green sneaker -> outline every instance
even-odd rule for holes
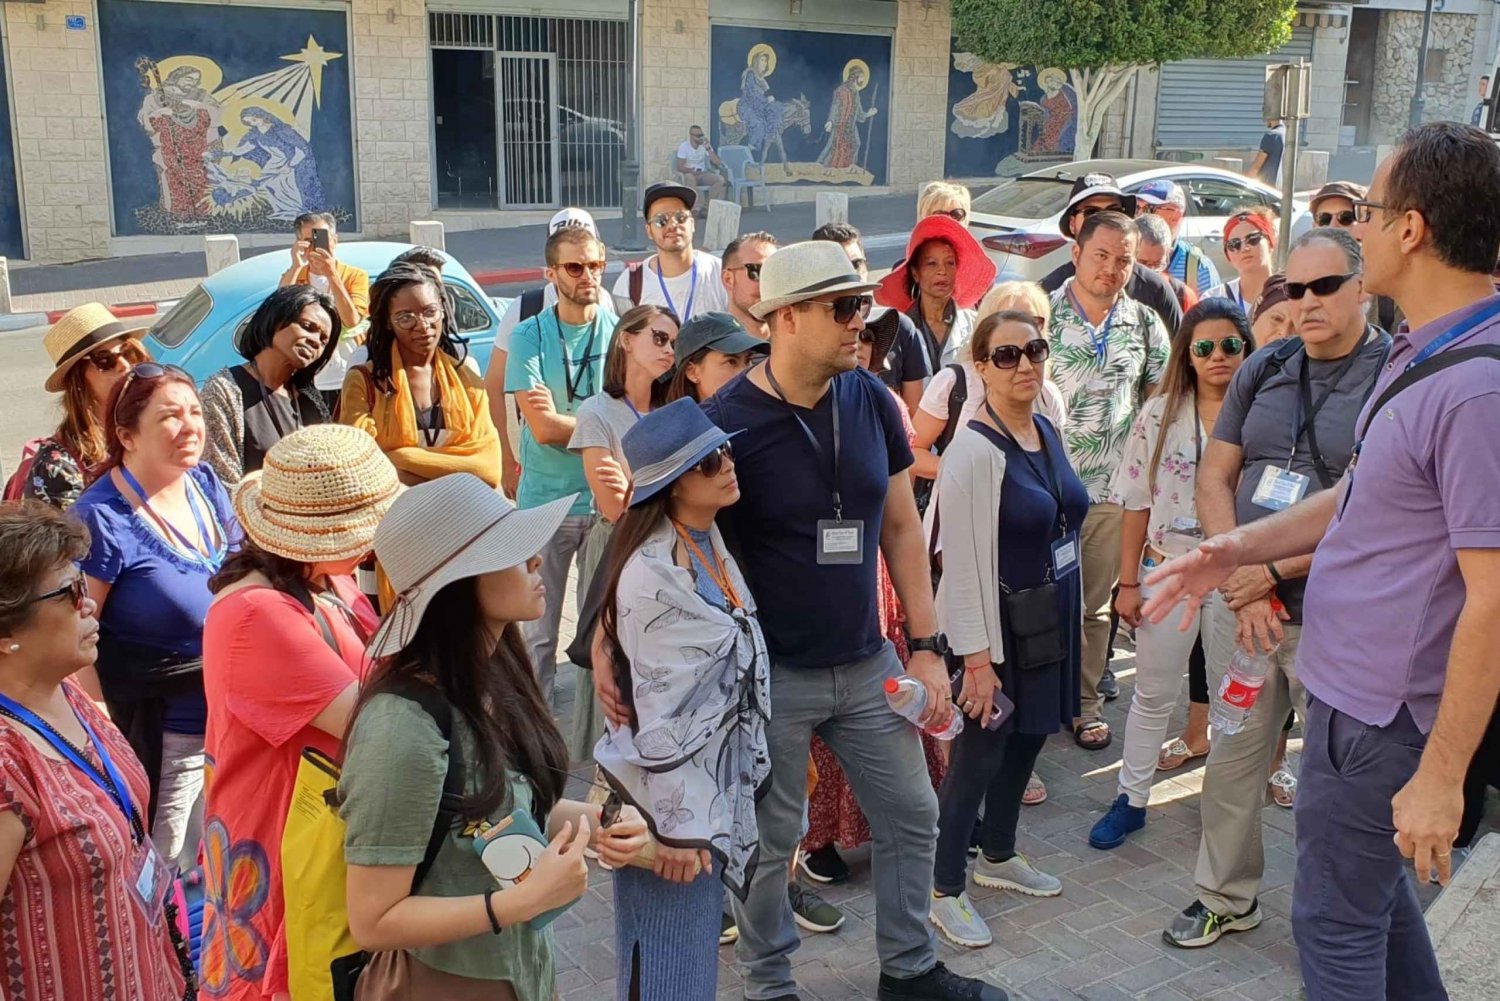
[[[1210,910],[1200,900],[1196,900],[1173,920],[1172,924],[1163,933],[1163,939],[1167,944],[1184,949],[1205,947],[1213,944],[1225,934],[1250,930],[1258,926],[1262,920],[1257,901],[1253,901],[1250,909],[1242,915],[1220,915]]]
[[[845,920],[844,914],[834,905],[826,901],[814,891],[794,882],[788,885],[788,894],[792,907],[796,923],[805,930],[821,933],[832,932],[841,926]]]

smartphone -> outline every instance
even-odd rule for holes
[[[330,233],[328,229],[320,227],[312,231],[311,245],[315,249],[326,251],[330,251]]]
[[[986,729],[995,730],[1003,726],[1013,713],[1016,707],[1013,702],[1002,689],[996,693],[994,701],[995,710],[991,715]],[[952,696],[956,704],[960,694],[964,678],[964,669],[960,661],[958,670],[949,675],[952,688]],[[954,712],[963,712],[955,704]],[[978,722],[970,718],[969,722]]]

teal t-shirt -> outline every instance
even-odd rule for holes
[[[612,310],[601,304],[592,323],[577,326],[560,323],[556,309],[548,309],[518,325],[512,334],[506,370],[506,392],[524,392],[539,384],[549,388],[557,414],[574,416],[584,401],[602,390],[604,363],[618,320]],[[538,506],[576,492],[581,494],[570,510],[571,515],[589,515],[593,500],[584,474],[581,456],[562,445],[544,445],[538,442],[523,420],[520,437],[520,460],[522,472],[516,504],[523,509]]]

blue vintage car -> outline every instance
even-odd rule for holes
[[[265,297],[275,289],[288,260],[287,252],[272,252],[252,257],[207,278],[153,323],[147,335],[147,346],[156,360],[180,366],[200,382],[221,368],[242,362],[233,345],[233,334],[248,321]],[[501,308],[485,294],[462,264],[451,258],[443,270],[444,281],[455,303],[457,331],[468,343],[470,353],[482,370],[487,366]],[[412,248],[411,244],[391,242],[352,242],[339,244],[337,256],[343,262],[366,270],[373,280],[395,257]]]

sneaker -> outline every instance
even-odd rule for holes
[[[735,943],[740,937],[735,919],[729,912],[725,911],[721,915],[721,933],[718,941],[721,946]]]
[[[832,932],[841,926],[845,920],[844,914],[835,906],[829,903],[814,891],[792,882],[788,887],[788,893],[796,923],[805,930],[821,933]]]
[[[1063,889],[1059,879],[1035,869],[1023,855],[1017,854],[1003,862],[995,862],[982,855],[975,866],[973,877],[975,882],[984,887],[1013,890],[1029,896],[1047,897],[1060,895]]]
[[[985,922],[974,910],[966,892],[956,896],[942,896],[934,894],[930,909],[930,918],[939,931],[951,942],[961,947],[980,948],[990,945],[993,941],[992,933]]]
[[[1091,829],[1088,840],[1090,845],[1096,849],[1107,850],[1116,848],[1123,844],[1129,834],[1145,827],[1147,809],[1130,805],[1128,798],[1125,794],[1120,794],[1103,817]]]
[[[1106,668],[1096,689],[1098,693],[1106,701],[1114,701],[1119,697],[1120,691],[1117,680],[1112,669]]]
[[[1181,913],[1163,933],[1163,939],[1169,945],[1181,948],[1199,948],[1211,945],[1225,934],[1250,930],[1258,926],[1262,920],[1257,901],[1253,901],[1251,907],[1246,913],[1236,916],[1223,916],[1210,911],[1200,900],[1196,900]]]
[[[800,869],[811,879],[820,883],[842,883],[850,879],[851,871],[832,843],[813,852],[802,852],[799,863]]]
[[[1006,990],[980,980],[960,976],[947,969],[943,963],[937,962],[931,970],[914,978],[900,979],[881,973],[878,984],[878,1001],[1010,1001]]]

